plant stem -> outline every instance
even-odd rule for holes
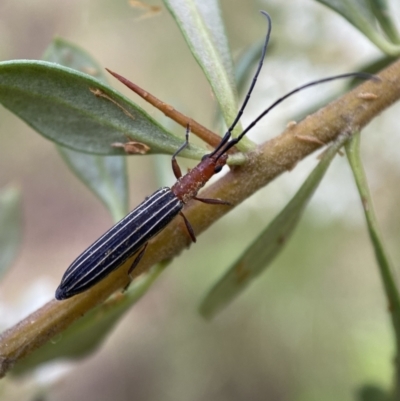
[[[202,197],[223,199],[236,206],[282,173],[293,169],[298,162],[321,146],[330,142],[343,132],[355,132],[363,127],[376,116],[400,98],[400,60],[379,74],[380,82],[368,81],[297,124],[291,125],[280,135],[261,145],[254,151],[247,154],[248,160],[243,166],[233,169],[219,180],[201,193]],[[88,291],[61,302],[53,300],[4,333],[0,338],[0,353],[1,357],[0,376],[5,374],[16,362],[57,335],[95,306],[103,302],[113,293],[127,285],[127,272],[132,262],[131,258],[122,266]],[[180,219],[176,219],[151,241],[141,262],[133,273],[139,275],[160,261],[172,258],[181,252],[188,244],[187,234],[182,228]],[[229,211],[231,207],[216,205],[211,206],[198,202],[191,202],[184,210],[197,236]],[[315,142],[297,139],[305,136],[317,138]]]

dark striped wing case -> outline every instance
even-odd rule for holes
[[[56,299],[60,300],[68,298],[89,288],[101,280],[117,268],[126,260],[142,248],[144,244],[160,231],[179,214],[183,207],[183,203],[166,187],[158,190],[111,228],[75,260],[66,271],[56,292]]]

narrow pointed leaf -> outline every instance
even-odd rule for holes
[[[248,89],[247,85],[250,74],[254,74],[254,65],[258,62],[263,49],[264,41],[261,41],[247,48],[238,58],[235,64],[234,71],[236,86],[238,91],[240,95],[244,95]],[[220,108],[217,108],[214,119],[217,126],[225,127],[221,113]]]
[[[236,90],[234,81],[232,61],[229,55],[229,49],[220,10],[219,3],[217,0],[210,0],[203,2],[199,0],[164,0],[165,5],[170,11],[182,33],[192,53],[203,70],[212,88],[221,109],[226,125],[230,125],[233,121],[238,111]],[[252,143],[244,138],[240,144],[244,149]],[[238,132],[241,127],[237,127]]]
[[[127,142],[127,135],[135,141],[147,144],[150,148],[149,153],[172,153],[182,144],[182,140],[169,133],[141,109],[113,89],[88,75],[59,65],[42,61],[21,61],[0,62],[0,103],[21,118],[40,133],[54,142],[72,149],[93,154],[110,155],[124,154],[123,150],[112,147],[113,142]],[[191,148],[182,152],[182,156],[198,158],[206,152],[192,145]]]
[[[399,33],[391,16],[392,14],[388,4],[386,0],[367,0],[370,7],[381,27],[389,39],[394,43],[400,44],[400,37]]]
[[[375,24],[376,19],[368,3],[368,0],[354,0],[350,1],[346,0],[316,0],[340,14],[345,18],[351,23],[357,27],[358,27],[358,23],[364,22],[372,25]]]
[[[34,368],[41,364],[59,359],[79,359],[95,351],[103,342],[125,312],[145,294],[164,269],[167,263],[156,265],[151,271],[137,278],[126,292],[113,295],[108,301],[87,313],[85,316],[76,322],[60,335],[31,354],[20,362],[13,368],[12,373],[16,375],[20,375],[29,372]]]
[[[400,52],[400,46],[394,44],[387,40],[377,28],[377,20],[372,9],[371,8],[369,2],[371,0],[316,0],[340,14],[361,32],[373,43],[384,52],[389,55],[398,55]]]
[[[126,157],[122,156],[115,156],[111,157],[105,156],[93,155],[75,151],[59,145],[57,145],[58,150],[65,161],[70,168],[84,183],[105,205],[109,209],[114,221],[120,220],[128,211],[128,187],[126,169]],[[44,56],[45,61],[49,61],[84,72],[89,73],[107,85],[107,78],[100,66],[89,54],[79,47],[60,38],[56,38],[47,49]]]
[[[0,279],[11,265],[16,255],[21,241],[22,229],[21,230],[22,222],[21,193],[18,188],[10,186],[0,191]]]
[[[346,152],[357,186],[367,222],[368,230],[375,254],[386,294],[389,301],[391,315],[396,335],[397,352],[399,355],[400,349],[400,298],[394,274],[395,269],[391,262],[387,252],[384,246],[384,241],[380,231],[366,177],[362,163],[359,150],[360,144],[360,133],[353,136],[352,140],[346,146]],[[400,373],[400,361],[397,361],[397,369]]]
[[[222,18],[219,0],[209,0],[205,1],[199,0],[193,0],[207,28],[212,41],[219,55],[227,76],[234,91],[235,91],[235,87],[233,66],[233,62],[225,29],[224,22]]]
[[[128,188],[125,158],[118,156],[103,156],[84,154],[61,146],[57,146],[61,156],[70,168],[81,180],[104,204],[110,212],[115,222],[123,218],[128,213]]]
[[[334,156],[348,138],[348,135],[342,135],[335,143],[330,146],[324,154],[322,159],[318,164],[292,199],[280,213],[267,227],[260,235],[228,270],[222,278],[214,285],[205,298],[200,307],[200,312],[204,317],[209,318],[213,317],[219,310],[226,306],[246,288],[258,275],[264,271],[283,248],[297,225],[302,214],[305,208],[322,179]]]
[[[235,66],[235,79],[236,83],[239,93],[245,92],[247,89],[246,84],[249,78],[254,71],[254,67],[259,60],[264,44],[264,40],[259,41],[248,48],[240,55]]]
[[[103,83],[108,85],[108,76],[105,69],[87,52],[82,48],[71,42],[59,37],[56,37],[44,52],[43,60],[65,66],[89,75],[97,79]]]

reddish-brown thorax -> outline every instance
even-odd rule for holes
[[[184,203],[186,203],[194,197],[196,196],[199,191],[210,179],[217,171],[225,165],[228,157],[227,153],[216,158],[216,155],[208,157],[203,160],[196,166],[186,174],[177,180],[177,181],[171,188],[172,192]]]

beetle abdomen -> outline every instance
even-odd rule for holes
[[[98,282],[118,267],[127,259],[134,254],[149,240],[165,227],[183,209],[183,204],[172,192],[170,188],[161,188],[153,194],[112,227],[77,258],[66,271],[56,292],[56,299],[60,300],[68,298],[89,288]]]

